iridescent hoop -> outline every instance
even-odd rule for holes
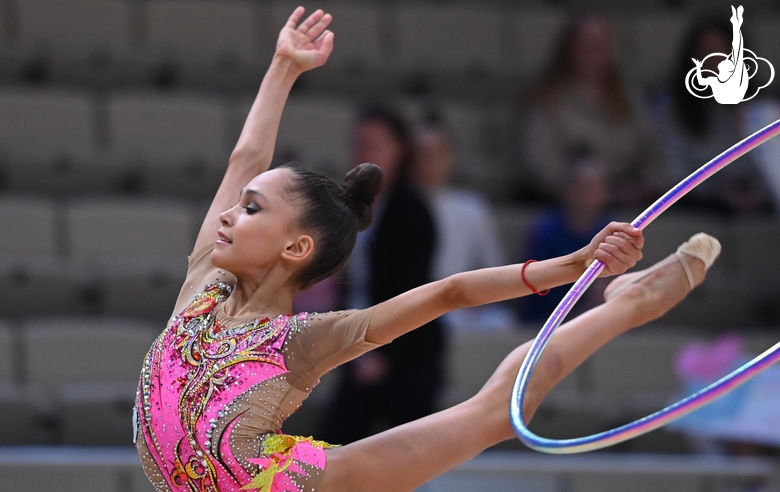
[[[747,381],[776,362],[780,359],[780,342],[730,374],[700,391],[678,402],[648,416],[617,428],[585,437],[559,440],[544,438],[536,435],[529,430],[523,420],[522,410],[527,387],[534,368],[552,335],[575,304],[605,267],[600,261],[594,261],[572,287],[550,316],[532,344],[526,357],[522,364],[514,385],[510,405],[510,414],[512,425],[519,439],[530,448],[547,453],[562,454],[582,452],[603,448],[631,439],[665,425],[703,406]],[[780,133],[780,119],[731,147],[684,179],[655,202],[632,222],[633,227],[643,229],[679,199],[712,175],[743,155]]]

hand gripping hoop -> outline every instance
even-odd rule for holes
[[[540,437],[531,432],[524,423],[522,411],[526,390],[534,368],[552,335],[575,304],[604,268],[602,263],[596,259],[586,270],[569,291],[550,316],[532,344],[526,357],[521,366],[513,388],[510,404],[510,414],[512,425],[519,439],[532,449],[553,454],[566,454],[590,451],[610,446],[633,438],[663,426],[705,405],[739,386],[780,360],[780,342],[738,369],[702,390],[678,402],[648,416],[611,430],[579,438],[557,440]],[[635,227],[642,230],[674,203],[705,180],[741,156],[757,147],[780,133],[780,119],[731,147],[688,176],[656,201],[631,223]]]

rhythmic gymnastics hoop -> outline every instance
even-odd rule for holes
[[[584,452],[604,448],[633,438],[659,428],[713,401],[739,386],[780,360],[780,342],[738,369],[707,387],[680,401],[650,415],[611,430],[584,437],[558,440],[540,437],[530,431],[524,422],[522,411],[529,381],[537,362],[554,332],[579,299],[603,270],[604,264],[596,259],[575,283],[550,316],[533,342],[521,366],[513,388],[510,404],[510,417],[515,433],[522,442],[534,450],[555,454],[566,454]],[[670,190],[637,217],[631,224],[642,230],[679,199],[722,168],[780,133],[780,120],[777,120],[731,147],[701,167]]]

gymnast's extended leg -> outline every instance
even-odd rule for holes
[[[390,492],[411,491],[437,476],[472,458],[488,447],[514,437],[508,411],[512,387],[519,368],[530,346],[529,341],[508,355],[478,394],[465,402],[432,415],[342,447],[327,450],[328,463],[322,490],[328,492]],[[682,300],[691,289],[681,263],[667,259],[664,265],[630,285],[608,301],[560,327],[551,339],[532,376],[525,401],[524,416],[529,420],[547,393],[568,374],[603,345],[628,330],[658,318]],[[705,265],[701,260],[685,254],[696,286],[702,282],[706,273]]]

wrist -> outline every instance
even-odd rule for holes
[[[285,56],[275,53],[272,60],[270,70],[275,70],[279,72],[282,77],[294,80],[298,78],[303,72],[296,62]]]
[[[579,278],[585,271],[589,265],[588,257],[586,248],[581,249],[563,257],[564,263],[569,274],[573,281]]]

